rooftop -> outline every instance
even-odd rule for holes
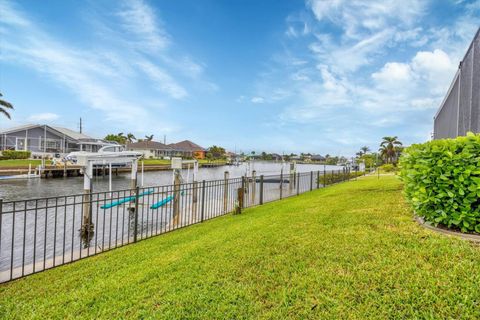
[[[95,139],[91,137],[82,133],[78,132],[62,127],[48,125],[36,124],[25,124],[6,129],[0,130],[0,134],[6,134],[18,131],[28,130],[31,129],[45,126],[51,130],[55,131],[61,134],[69,137],[75,140],[78,140]]]
[[[159,142],[154,141],[150,141],[144,140],[145,141],[141,141],[127,144],[127,149],[131,148],[132,149],[150,149],[165,150],[169,150],[173,149],[169,146]]]
[[[188,151],[204,151],[206,150],[202,147],[188,140],[186,140],[176,143],[169,144],[170,147],[177,150]]]

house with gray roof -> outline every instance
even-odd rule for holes
[[[137,151],[143,153],[143,158],[159,158],[168,157],[172,156],[174,152],[171,147],[160,142],[144,140],[136,142],[127,144],[126,149],[129,151]]]
[[[104,140],[91,137],[85,134],[61,127],[47,125],[33,124],[28,124],[7,129],[0,130],[0,151],[5,150],[18,150],[31,151],[33,156],[39,156],[59,154],[67,154],[74,151],[82,151],[95,152],[104,146],[114,144],[114,142],[108,142]]]

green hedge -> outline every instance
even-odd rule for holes
[[[406,197],[415,210],[416,214],[435,225],[439,224],[466,232],[480,232],[480,136],[470,133],[465,137],[459,137],[455,139],[436,140],[422,144],[413,145],[405,150],[400,160],[401,172],[401,178],[404,182]]]
[[[356,172],[352,171],[348,173],[349,172],[341,172],[343,171],[337,172],[328,172],[327,170],[327,173],[325,177],[323,175],[319,177],[319,183],[322,184],[329,185],[340,182],[360,176],[364,175],[364,173],[362,172]]]
[[[394,173],[398,171],[398,167],[397,167],[392,164],[384,164],[380,166],[379,165],[378,169],[380,172],[389,173]]]
[[[31,154],[31,152],[29,151],[24,151],[8,150],[4,150],[6,151],[2,151],[2,158],[6,160],[11,159],[26,159],[30,158]]]

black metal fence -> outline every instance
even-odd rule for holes
[[[326,172],[320,171],[302,173],[238,178],[148,187],[124,190],[5,202],[0,199],[0,282],[5,282],[106,251],[121,246],[230,213],[240,206],[245,208],[296,195],[331,184],[347,180],[358,174],[343,170]]]

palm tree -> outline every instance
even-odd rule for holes
[[[364,146],[360,149],[363,154],[363,155],[368,153],[370,150],[368,146]]]
[[[383,141],[381,142],[379,151],[382,158],[388,163],[395,163],[397,158],[397,155],[402,144],[399,140],[397,136],[392,136],[394,137],[382,137]]]
[[[130,143],[134,142],[135,139],[136,141],[136,138],[132,133],[128,133],[126,137],[128,142]]]
[[[10,113],[5,109],[9,109],[13,110],[14,108],[12,104],[2,99],[0,99],[0,113],[4,114],[8,119],[11,119]],[[4,96],[1,93],[0,92],[0,97]]]
[[[147,142],[148,141],[152,141],[154,136],[153,134],[149,136],[146,135],[145,137]]]

